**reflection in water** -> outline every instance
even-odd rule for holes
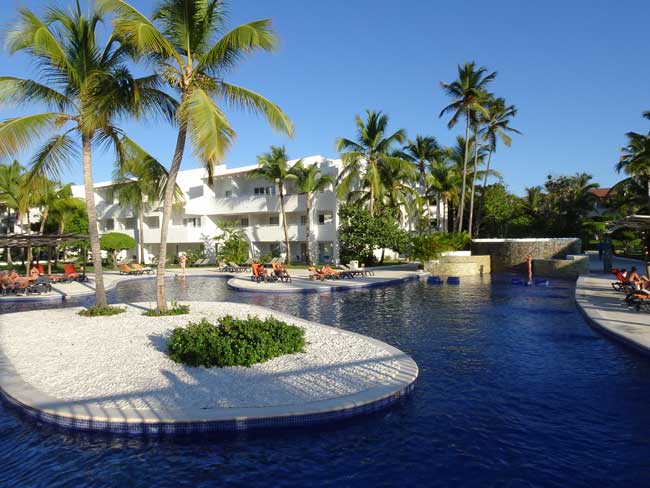
[[[319,484],[348,486],[389,485],[428,485],[598,486],[606,479],[608,485],[647,485],[650,481],[647,467],[650,433],[650,369],[648,361],[592,332],[574,306],[572,282],[553,281],[549,287],[512,286],[511,276],[495,275],[483,278],[463,279],[460,286],[433,285],[417,282],[383,288],[321,294],[266,295],[231,291],[223,279],[190,277],[184,282],[167,281],[168,299],[247,302],[364,334],[392,344],[413,356],[421,370],[415,392],[395,407],[379,413],[321,427],[278,431],[169,438],[129,438],[67,433],[21,421],[14,412],[0,406],[0,486],[77,486],[87,484],[118,486],[212,486],[216,484],[253,485],[284,484],[301,486]],[[111,302],[142,302],[155,306],[154,279],[124,283],[109,294]]]

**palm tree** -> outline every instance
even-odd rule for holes
[[[434,192],[438,202],[438,208],[445,208],[447,212],[452,214],[451,222],[453,222],[453,208],[458,204],[460,196],[460,187],[462,183],[462,179],[460,171],[452,164],[450,164],[451,160],[447,157],[451,152],[451,148],[444,148],[441,152],[440,156],[434,161],[430,168],[430,174],[427,175],[427,181],[430,192]],[[448,232],[447,225],[450,221],[446,215],[443,219],[438,210],[438,224],[440,232]]]
[[[357,187],[360,185],[363,190],[367,192],[370,214],[374,215],[378,197],[381,192],[380,166],[390,159],[400,159],[393,156],[393,144],[403,144],[406,138],[405,129],[400,129],[385,137],[386,129],[389,117],[379,111],[366,110],[367,119],[365,123],[359,115],[354,118],[358,133],[355,141],[345,138],[337,138],[336,143],[336,150],[340,152],[345,151],[341,156],[343,163],[343,169],[337,180],[337,193],[339,197],[358,195]]]
[[[418,193],[413,187],[413,183],[417,181],[417,173],[416,169],[410,162],[397,158],[387,158],[379,168],[380,178],[381,182],[379,200],[384,210],[394,212],[394,218],[401,223],[405,212],[410,221],[412,216],[411,201],[418,197]]]
[[[625,147],[621,148],[622,155],[615,168],[617,172],[623,171],[632,178],[639,180],[645,188],[647,210],[650,212],[650,134],[646,135],[633,132],[628,132],[626,135],[628,143]]]
[[[20,9],[20,21],[7,33],[7,45],[10,53],[25,52],[37,60],[42,81],[9,77],[0,77],[0,102],[23,104],[34,101],[44,103],[51,111],[11,118],[0,123],[0,157],[14,154],[27,148],[34,140],[48,133],[55,132],[34,155],[30,164],[30,178],[44,176],[59,179],[60,170],[76,157],[77,142],[80,138],[90,241],[95,273],[96,302],[99,307],[106,306],[92,174],[92,145],[113,144],[120,155],[119,138],[121,132],[113,123],[119,117],[131,114],[139,115],[145,112],[170,115],[174,109],[173,100],[158,89],[160,82],[156,77],[133,78],[124,65],[127,51],[112,38],[102,46],[96,36],[96,29],[106,11],[97,5],[88,17],[83,16],[78,0],[75,8],[69,13],[57,7],[50,7],[42,20],[26,8]]]
[[[256,51],[273,51],[277,43],[269,18],[244,24],[225,32],[224,2],[219,0],[160,0],[151,20],[125,1],[119,0],[103,0],[103,4],[115,10],[114,26],[117,36],[139,56],[148,58],[159,66],[161,75],[178,94],[178,108],[175,114],[175,121],[178,125],[178,133],[167,185],[164,195],[157,282],[156,287],[158,310],[167,310],[164,275],[166,260],[168,231],[177,177],[184,151],[186,139],[189,135],[196,156],[206,167],[211,183],[214,164],[219,164],[236,134],[221,108],[215,103],[214,98],[222,99],[227,105],[244,108],[264,115],[272,127],[289,135],[293,133],[292,123],[280,108],[259,94],[245,88],[226,82],[223,78],[241,58]]]
[[[145,261],[144,252],[144,215],[162,200],[168,178],[168,174],[165,167],[134,143],[127,143],[125,147],[125,157],[121,166],[116,169],[114,179],[119,181],[116,188],[120,205],[131,208],[138,222],[138,233],[139,261],[143,265]],[[182,200],[182,191],[177,186],[176,193],[176,204]]]
[[[316,162],[306,167],[301,159],[293,165],[290,171],[295,177],[295,186],[298,192],[305,195],[306,211],[306,246],[307,264],[312,265],[311,242],[311,214],[313,194],[323,190],[334,183],[334,179],[329,175],[322,175]]]
[[[485,109],[482,105],[485,99],[485,87],[497,76],[496,72],[486,74],[488,68],[482,67],[476,69],[475,62],[467,62],[462,66],[458,65],[458,79],[450,83],[440,82],[442,87],[448,96],[452,98],[452,102],[442,110],[439,116],[441,117],[447,113],[454,112],[448,124],[449,129],[454,127],[461,116],[466,117],[465,140],[466,145],[464,153],[465,158],[463,163],[461,199],[457,225],[457,231],[462,230],[465,201],[467,165],[470,152],[468,147],[469,139],[469,128],[475,112],[485,113]]]
[[[487,179],[490,171],[492,155],[496,152],[497,144],[499,138],[507,147],[511,147],[512,139],[508,133],[521,134],[517,129],[510,127],[511,118],[517,115],[517,110],[514,105],[506,105],[505,98],[491,98],[487,104],[487,116],[483,117],[483,128],[481,132],[482,138],[488,145],[488,156],[486,168],[482,186],[482,201],[478,212],[476,229],[479,228],[482,214],[485,192],[487,185]]]
[[[72,193],[71,184],[67,184],[58,189],[56,199],[53,200],[49,208],[48,216],[58,224],[58,235],[64,234],[66,225],[73,220],[76,216],[86,214],[86,204],[83,199],[74,197]],[[58,245],[55,250],[55,263],[58,263],[59,251]]]
[[[19,224],[22,214],[26,207],[30,209],[25,198],[26,194],[20,191],[23,183],[23,173],[24,169],[20,163],[14,160],[11,164],[4,164],[0,165],[0,201],[7,210],[9,217],[13,209],[13,221],[17,224]],[[8,247],[5,251],[7,258],[7,262],[10,266],[12,262],[11,250]]]
[[[429,214],[429,207],[427,197],[429,192],[426,178],[427,172],[427,166],[430,166],[437,156],[439,152],[440,148],[435,138],[418,135],[414,141],[409,139],[406,145],[398,154],[401,158],[412,162],[416,167],[419,173],[420,196],[420,200],[427,203],[426,213]],[[422,213],[421,211],[419,227],[421,231],[423,230],[422,219]],[[431,220],[429,215],[428,222]]]
[[[262,154],[257,157],[258,167],[249,173],[249,177],[254,178],[263,178],[272,183],[278,185],[281,214],[285,241],[286,257],[285,261],[287,265],[290,264],[290,245],[288,233],[288,228],[285,209],[284,192],[286,182],[296,178],[295,174],[291,172],[288,163],[288,158],[285,147],[271,146],[270,151]]]

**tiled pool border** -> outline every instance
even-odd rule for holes
[[[299,404],[262,407],[218,408],[211,410],[196,409],[122,410],[102,407],[90,402],[60,400],[37,390],[23,380],[10,361],[0,350],[0,400],[17,410],[27,418],[71,430],[104,432],[129,435],[158,434],[185,434],[197,432],[223,432],[288,426],[311,425],[343,419],[377,411],[394,403],[412,391],[419,373],[417,365],[410,356],[396,348],[376,339],[349,331],[337,329],[338,332],[360,337],[366,341],[381,347],[395,358],[397,371],[394,376],[386,378],[384,384],[349,395]]]

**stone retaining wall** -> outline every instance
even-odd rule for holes
[[[589,273],[589,261],[587,256],[571,256],[571,259],[542,259],[533,261],[533,269],[535,276],[566,278],[576,279],[580,275]]]
[[[433,275],[442,276],[465,276],[480,275],[486,273],[490,273],[491,269],[490,262],[490,256],[457,256],[454,255],[450,256],[442,256],[438,261],[430,261],[425,265],[425,270]]]
[[[526,255],[531,254],[535,260],[565,259],[567,255],[581,254],[581,238],[532,238],[530,239],[476,239],[472,241],[471,246],[472,254],[491,256],[491,269],[496,272],[509,271],[526,272]]]

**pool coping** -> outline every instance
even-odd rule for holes
[[[619,320],[607,316],[609,313],[602,304],[600,306],[587,289],[586,281],[595,276],[593,275],[581,275],[576,282],[575,295],[575,299],[577,307],[585,318],[590,326],[607,337],[612,339],[645,355],[650,357],[650,342],[645,344],[635,337],[634,331],[636,327],[643,327],[647,330],[639,329],[641,331],[650,333],[650,314],[646,317],[637,315],[645,312],[626,311],[622,308],[619,312],[629,314],[636,319],[641,318],[647,318],[648,324],[634,324],[632,323],[622,326]],[[606,287],[602,288],[607,291],[607,296],[615,297],[617,300],[623,296],[619,293]],[[609,284],[612,280],[603,274],[603,280]]]
[[[397,401],[412,391],[419,374],[418,366],[409,355],[390,345],[370,337],[318,323],[312,322],[320,327],[331,328],[338,332],[358,337],[386,350],[397,363],[398,372],[391,378],[387,378],[384,384],[349,395],[299,404],[260,407],[216,408],[208,410],[197,408],[169,409],[128,409],[106,408],[86,402],[61,400],[35,389],[23,379],[0,349],[0,399],[33,420],[73,430],[104,432],[132,435],[151,434],[183,434],[199,432],[223,432],[262,428],[317,424],[351,417],[379,410]],[[271,311],[275,314],[286,315],[275,311]]]
[[[238,291],[245,292],[271,294],[288,294],[311,293],[329,293],[343,291],[347,291],[370,288],[395,285],[420,279],[424,273],[415,273],[410,276],[395,278],[388,278],[373,282],[359,282],[344,284],[339,280],[336,282],[324,282],[323,286],[315,287],[307,287],[301,286],[299,282],[297,287],[292,281],[291,285],[295,288],[261,288],[267,285],[273,285],[273,283],[256,283],[252,285],[258,288],[238,286],[236,283],[243,278],[237,277],[232,277],[228,279],[227,284],[230,288]]]

